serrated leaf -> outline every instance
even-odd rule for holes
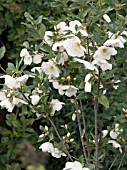
[[[98,97],[98,102],[104,106],[104,107],[109,108],[109,102],[107,98],[103,93],[102,95]]]
[[[38,31],[38,33],[40,36],[42,40],[43,40],[46,29],[45,25],[41,23],[40,27]]]
[[[2,59],[6,51],[5,47],[4,46],[0,48],[0,59]]]

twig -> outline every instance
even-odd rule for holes
[[[96,161],[95,170],[99,170],[99,150],[98,137],[98,119],[97,121],[98,115],[98,102],[97,98],[95,98],[94,105],[94,119],[95,123],[94,121],[95,131],[95,147]]]
[[[87,135],[86,131],[87,133],[86,126],[86,122],[84,116],[83,108],[81,99],[80,101],[81,111],[82,115],[82,119],[85,132],[86,146],[87,146],[86,149],[87,147],[88,158],[88,162],[90,162],[90,157],[89,144]]]
[[[1,65],[0,63],[0,69],[7,74],[7,73]]]
[[[64,142],[59,133],[51,117],[49,116],[47,117],[55,131],[58,137],[64,148],[65,153],[68,155],[69,159],[73,162],[73,160],[66,146],[65,146]]]
[[[108,170],[112,170],[111,169],[113,166],[119,154],[117,154],[114,160]]]
[[[118,169],[116,170],[120,170],[120,168],[123,162],[124,158],[126,154],[126,151],[124,151],[124,153],[119,165]]]
[[[78,129],[79,127],[80,138],[82,146],[83,152],[86,162],[87,163],[89,163],[88,160],[85,147],[84,148],[84,143],[82,133],[81,124],[79,114],[77,113],[79,113],[78,109],[77,100],[75,97],[74,102],[75,100],[75,104],[77,115]]]
[[[100,31],[102,31],[102,0],[100,0]]]

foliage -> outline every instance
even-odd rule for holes
[[[1,128],[0,132],[2,136],[1,140],[2,156],[0,159],[2,165],[11,166],[15,161],[15,166],[19,166],[15,160],[22,138],[28,138],[34,142],[44,152],[49,152],[53,157],[58,158],[63,156],[63,160],[59,168],[55,162],[47,166],[47,169],[51,169],[53,165],[59,169],[67,169],[76,166],[81,170],[90,169],[120,169],[124,170],[127,166],[126,157],[126,127],[127,122],[126,115],[127,111],[126,82],[126,62],[127,32],[126,28],[127,22],[126,5],[126,1],[119,1],[97,0],[93,1],[89,0],[87,2],[75,0],[75,1],[64,0],[64,1],[55,0],[50,4],[53,10],[58,9],[50,18],[48,14],[38,16],[25,12],[26,21],[21,24],[26,26],[27,35],[23,44],[23,48],[20,53],[20,58],[16,58],[16,63],[8,63],[6,71],[1,67],[5,72],[0,78],[6,80],[1,87],[0,106],[12,113],[6,114],[6,128]],[[0,58],[4,57],[5,49],[3,46],[0,50]],[[39,129],[39,140],[33,138],[32,133],[34,136]],[[31,128],[36,121],[40,122],[35,129]],[[4,156],[4,148],[8,146],[8,151]],[[61,18],[58,17],[62,8]],[[64,165],[68,160],[69,158],[71,162]]]

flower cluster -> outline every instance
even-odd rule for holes
[[[97,42],[94,42],[92,47],[92,42],[86,41],[92,37],[90,37],[86,28],[79,20],[70,21],[67,25],[65,22],[61,22],[54,26],[54,31],[46,31],[44,37],[42,44],[39,46],[47,47],[49,48],[49,52],[40,47],[40,49],[32,51],[30,48],[23,48],[20,53],[21,64],[23,60],[25,67],[22,67],[21,72],[8,75],[7,74],[0,77],[5,80],[3,88],[0,92],[0,107],[5,108],[9,111],[7,112],[12,112],[15,106],[20,107],[24,104],[30,107],[31,111],[35,113],[37,117],[49,118],[51,124],[54,128],[54,125],[51,118],[57,114],[54,113],[58,112],[59,113],[66,103],[72,101],[71,99],[75,98],[72,103],[68,104],[75,105],[73,104],[75,101],[76,108],[70,113],[74,122],[77,118],[79,122],[78,123],[79,129],[84,124],[80,125],[80,118],[78,117],[83,111],[83,107],[80,112],[80,110],[77,105],[78,105],[76,98],[78,94],[79,96],[82,92],[86,94],[91,93],[93,98],[97,95],[96,91],[96,84],[99,85],[98,89],[103,87],[103,83],[99,77],[100,71],[104,73],[108,70],[112,70],[113,65],[111,60],[112,56],[116,56],[118,48],[124,48],[124,44],[127,42],[124,36],[127,36],[127,32],[125,31],[114,34],[108,31],[107,33],[108,39],[101,45],[97,45]],[[53,141],[55,138],[52,134],[49,138],[48,142],[42,143],[39,148],[44,152],[50,153],[53,157],[58,158],[68,155],[68,148],[63,149],[58,149]],[[121,145],[117,141],[118,137],[122,131],[122,129],[119,129],[119,124],[116,124],[114,129],[110,131],[110,138],[113,140],[108,140],[108,144],[112,143],[115,148],[119,148],[119,151],[122,152]],[[90,170],[84,165],[77,161],[72,162],[67,162],[63,170]],[[57,130],[57,129],[54,129],[58,135],[60,140],[66,145],[66,136],[60,137]],[[106,14],[102,16],[108,23],[112,21],[110,19]],[[103,139],[108,134],[108,130],[104,130],[102,137]],[[65,127],[67,134],[68,139],[71,136],[69,131]],[[84,134],[80,134],[83,139],[85,132],[82,133]],[[73,137],[68,143],[74,141]],[[58,100],[59,98],[64,100],[64,102]],[[42,137],[47,136],[43,134],[39,136]],[[27,66],[31,70],[29,71],[27,70]],[[101,104],[105,105],[101,99]],[[97,83],[98,76],[100,81]],[[47,129],[45,133],[49,134]],[[95,83],[95,87],[91,86]],[[104,99],[107,103],[106,97]],[[94,93],[93,88],[95,88]],[[65,154],[64,151],[67,151]]]

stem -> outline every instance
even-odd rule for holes
[[[67,154],[69,158],[73,163],[73,160],[67,148],[64,143],[64,142],[59,133],[52,119],[53,118],[49,116],[47,117],[55,131],[59,139],[63,146],[63,148],[66,154]]]
[[[126,151],[125,151],[121,160],[119,166],[117,170],[120,170],[120,168],[123,162],[124,158],[126,154]]]
[[[87,133],[86,126],[86,122],[84,116],[83,108],[81,99],[80,101],[81,111],[82,115],[82,119],[85,132],[86,146],[87,146],[86,149],[87,147],[88,158],[88,162],[90,162],[90,156],[89,145],[88,147],[89,144],[87,135],[86,131]]]
[[[99,148],[98,133],[98,105],[99,105],[97,97],[95,97],[94,100],[94,119],[95,123],[94,121],[95,133],[95,149],[96,161],[95,170],[99,170]],[[98,90],[97,95],[99,96],[100,81],[101,73],[101,69],[99,65],[98,81]]]
[[[111,169],[113,166],[119,154],[117,154],[115,158],[110,167],[108,170],[112,170]]]
[[[96,158],[95,170],[99,170],[99,149],[98,136],[98,119],[97,121],[98,113],[98,102],[97,98],[95,98],[94,105],[94,119],[95,123],[94,121],[95,131],[95,152],[96,156],[95,154]]]
[[[102,0],[100,0],[100,31],[102,31]]]
[[[0,69],[7,74],[7,73],[1,65],[0,63]]]
[[[75,104],[77,115],[78,129],[79,127],[80,138],[83,150],[84,158],[85,156],[86,163],[89,163],[88,160],[85,147],[84,148],[84,143],[83,138],[81,126],[80,118],[78,113],[79,113],[78,109],[77,100],[75,97],[74,102],[75,100]]]

